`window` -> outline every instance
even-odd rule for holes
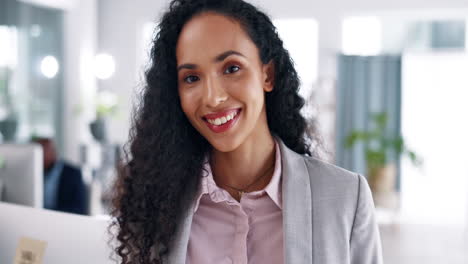
[[[272,21],[277,28],[279,34],[283,41],[285,47],[289,52],[295,64],[296,69],[301,80],[301,85],[300,92],[301,96],[306,97],[310,94],[313,84],[316,80],[318,74],[317,70],[318,58],[318,25],[315,19],[279,19]]]
[[[364,16],[360,17],[349,17],[344,19],[342,25],[342,52],[347,55],[355,55],[370,56],[379,54],[381,50],[382,40],[382,26],[379,18],[372,16]]]

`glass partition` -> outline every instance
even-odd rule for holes
[[[62,117],[63,101],[63,56],[62,52],[63,42],[63,11],[29,4],[18,1],[8,0],[0,2],[0,43],[0,132],[2,141],[19,142],[29,141],[34,136],[54,137],[60,154],[63,149]]]

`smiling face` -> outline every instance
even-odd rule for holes
[[[260,59],[258,49],[238,22],[219,14],[211,13],[203,13],[191,19],[183,28],[178,40],[176,50],[178,73],[178,91],[183,111],[197,131],[218,151],[227,152],[234,150],[249,138],[254,142],[257,137],[265,136],[269,132],[267,122],[264,100],[264,93],[273,90],[273,68],[271,64],[263,64]]]

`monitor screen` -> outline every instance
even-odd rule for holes
[[[43,208],[43,152],[41,146],[37,144],[0,144],[0,156],[3,161],[3,165],[0,169],[0,177],[2,184],[2,189],[0,197],[2,201],[39,208]]]

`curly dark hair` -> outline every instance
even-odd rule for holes
[[[179,98],[176,61],[176,46],[181,29],[191,18],[204,12],[213,12],[226,16],[239,22],[258,49],[260,59],[264,65],[273,60],[275,73],[273,91],[265,94],[267,120],[270,131],[281,139],[289,148],[298,153],[312,156],[310,144],[315,141],[315,131],[308,129],[308,124],[300,112],[305,102],[298,94],[300,82],[291,58],[269,17],[252,5],[241,0],[173,0],[161,20],[152,45],[150,66],[146,73],[146,84],[142,92],[140,105],[135,109],[132,126],[127,144],[126,157],[116,183],[112,214],[114,218],[113,227],[117,227],[117,243],[115,251],[123,263],[162,263],[162,257],[168,254],[177,228],[195,197],[200,181],[204,159],[211,147],[207,140],[192,126],[183,112]]]

